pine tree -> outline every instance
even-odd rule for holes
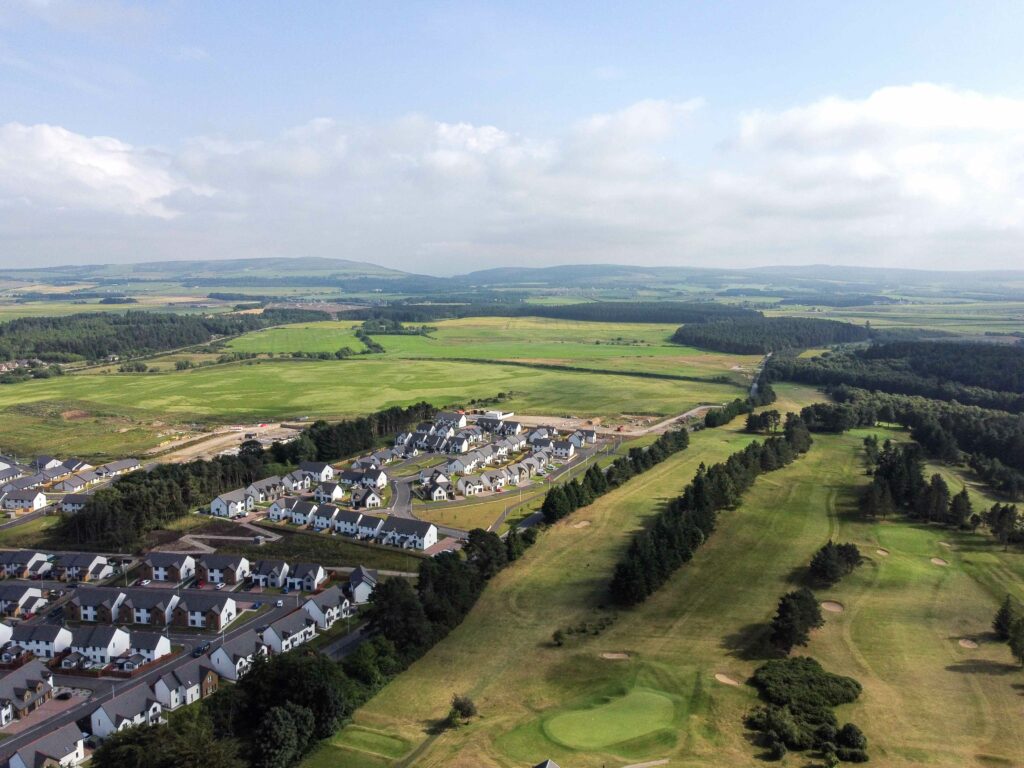
[[[1011,628],[1018,615],[1017,605],[1011,596],[1007,594],[1003,602],[995,615],[992,625],[993,629],[998,639],[1003,642],[1007,642],[1010,638],[1010,634]]]
[[[1016,618],[1010,628],[1008,641],[1011,651],[1020,664],[1024,667],[1024,617]]]
[[[965,487],[950,501],[949,518],[949,524],[959,528],[965,528],[973,512],[973,508],[966,487]]]

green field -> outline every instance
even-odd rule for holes
[[[262,360],[179,372],[141,374],[73,375],[0,387],[0,418],[6,422],[0,448],[17,452],[82,453],[90,457],[133,452],[157,444],[170,425],[193,423],[236,423],[298,418],[336,418],[361,415],[386,407],[427,400],[437,405],[464,403],[504,392],[512,394],[502,406],[524,413],[559,415],[569,413],[613,419],[628,413],[671,415],[705,402],[720,403],[743,394],[738,386],[712,382],[697,382],[545,370],[488,363],[449,362],[438,360],[401,361],[374,355],[339,361]]]
[[[617,613],[599,608],[610,571],[631,530],[669,497],[679,492],[699,463],[719,460],[750,440],[735,427],[695,433],[691,447],[545,533],[524,559],[497,576],[463,624],[356,714],[354,725],[406,741],[416,756],[403,766],[523,766],[548,758],[579,768],[669,759],[673,766],[758,765],[741,723],[744,713],[757,702],[754,690],[742,684],[759,662],[748,652],[782,594],[792,588],[814,550],[830,538],[857,543],[869,561],[839,585],[818,595],[846,606],[843,613],[826,613],[826,626],[815,633],[807,652],[833,671],[854,676],[865,686],[861,700],[838,710],[839,721],[853,720],[866,732],[873,766],[979,766],[1024,764],[1024,724],[1020,717],[1024,673],[1012,664],[1008,649],[987,639],[991,616],[1007,589],[1024,598],[1024,554],[1002,552],[987,535],[954,532],[900,521],[865,523],[855,513],[856,489],[866,483],[860,442],[865,432],[817,437],[811,452],[784,470],[759,478],[739,509],[722,514],[715,537],[661,591],[640,608]],[[482,716],[458,731],[429,736],[424,725],[444,715],[453,691],[471,695]],[[394,765],[395,761],[368,762],[342,731],[336,742],[321,747],[307,766]],[[564,648],[550,645],[553,630],[614,615],[612,626],[599,634],[570,636]],[[801,756],[790,756],[783,765],[808,765]],[[962,637],[979,642],[977,650],[959,646]],[[740,682],[737,687],[716,681],[718,673]],[[943,557],[949,565],[933,565],[932,557]]]
[[[648,371],[701,378],[723,377],[744,384],[760,357],[722,354],[671,344],[668,339],[678,326],[653,324],[583,322],[529,317],[475,317],[436,322],[430,335],[381,335],[374,338],[386,349],[385,357],[406,359],[437,358],[485,360],[511,360],[580,367],[629,371]],[[332,352],[344,346],[361,349],[362,345],[354,338],[352,322],[291,325],[247,334],[230,342],[229,346],[236,351],[275,353],[298,351],[313,352]]]
[[[240,352],[273,353],[277,354],[296,352],[318,353],[323,352],[333,353],[346,346],[357,352],[365,349],[365,345],[355,337],[354,329],[360,325],[351,321],[326,321],[317,323],[288,325],[270,328],[246,334],[231,341],[228,345],[230,349]]]

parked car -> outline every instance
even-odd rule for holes
[[[151,579],[144,579],[139,582],[141,586],[147,586],[151,583]]]
[[[226,584],[222,582],[218,583],[215,587],[216,590],[221,590],[225,588]]]
[[[57,694],[56,698],[63,701],[70,700],[73,695],[71,691],[62,691],[61,693]]]
[[[198,645],[193,649],[192,654],[193,658],[198,658],[202,656],[209,651],[210,647],[210,642],[205,642]]]
[[[279,608],[283,608],[284,606],[284,601],[279,599],[280,600],[277,600],[275,605]]]

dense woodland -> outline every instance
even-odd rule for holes
[[[208,316],[132,311],[123,313],[84,313],[58,317],[27,317],[0,323],[0,360],[35,358],[50,362],[67,362],[85,360],[102,360],[109,356],[132,357],[209,342],[213,337],[234,335],[283,323],[315,321],[329,319],[325,313],[303,310],[283,310],[271,309],[259,314],[229,314]]]
[[[752,443],[726,460],[707,468],[702,464],[682,495],[669,502],[663,511],[656,515],[647,529],[635,535],[626,553],[615,569],[610,588],[613,599],[621,605],[636,605],[658,590],[677,569],[690,560],[695,552],[714,531],[718,511],[736,506],[758,475],[784,467],[811,447],[811,437],[801,418],[793,414],[787,414],[783,436]]]
[[[483,316],[505,316],[518,317],[531,316],[572,320],[629,323],[701,323],[728,318],[760,318],[760,313],[735,306],[705,302],[612,302],[608,301],[558,305],[493,303],[447,304],[438,303],[424,304],[397,302],[386,306],[354,310],[344,313],[344,317],[366,320],[389,320],[412,323],[422,323],[440,319]]]
[[[894,342],[874,345],[860,350],[828,354],[814,358],[776,357],[766,367],[766,375],[771,380],[783,379],[817,385],[844,385],[897,394],[914,395],[1018,413],[1024,412],[1024,347],[1018,345],[938,342]]]
[[[283,473],[301,461],[332,461],[371,449],[382,435],[395,433],[418,421],[432,417],[436,410],[426,402],[405,408],[394,407],[368,416],[332,424],[317,421],[304,430],[297,439],[288,443],[276,443],[266,452],[256,443],[244,443],[238,456],[223,456],[207,461],[198,460],[185,464],[158,464],[149,470],[131,473],[92,494],[85,508],[77,514],[64,518],[56,535],[79,549],[91,548],[130,552],[140,544],[147,533],[208,504],[217,496],[271,475]]]
[[[856,427],[870,427],[878,422],[897,423],[909,429],[913,438],[934,458],[955,463],[966,461],[973,470],[996,490],[1011,499],[1019,499],[1024,491],[1024,415],[913,396],[879,393],[843,386],[827,388],[828,392],[836,402],[816,404],[803,409],[802,414],[811,431],[839,432]]]
[[[772,317],[755,316],[689,324],[681,327],[674,333],[672,340],[676,343],[735,354],[765,354],[771,352],[865,341],[869,338],[870,332],[868,328],[838,321],[812,318]]]

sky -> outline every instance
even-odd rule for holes
[[[409,271],[445,275],[494,266],[594,263],[732,267],[815,263],[948,269],[1024,267],[1024,3],[919,1],[838,3],[741,0],[710,2],[332,2],[56,0],[1,0],[0,5],[0,267],[164,260],[312,256],[362,260]]]

